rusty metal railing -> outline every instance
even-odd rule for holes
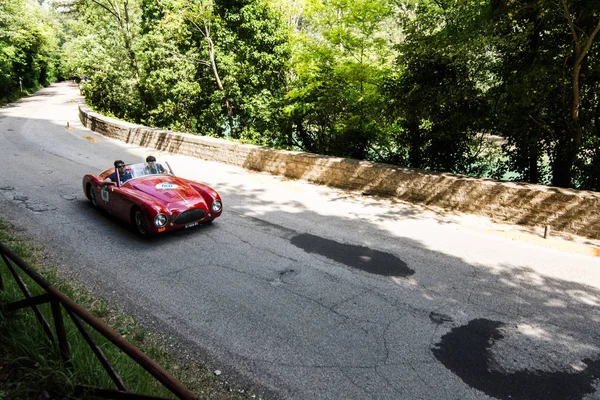
[[[185,400],[199,399],[197,395],[192,392],[150,358],[103,322],[50,284],[40,275],[0,242],[0,255],[17,284],[24,295],[25,299],[5,305],[6,311],[12,311],[28,307],[32,309],[36,317],[50,341],[57,344],[63,362],[66,368],[73,368],[62,313],[63,307],[117,388],[118,389],[99,388],[80,385],[75,386],[77,393],[84,393],[110,399],[147,399],[160,400],[156,397],[136,394],[128,391],[124,383],[105,356],[88,331],[83,322],[103,336],[143,368],[165,387],[180,399]],[[46,292],[37,296],[32,296],[25,283],[15,267],[19,268],[41,287]],[[48,322],[38,306],[50,302],[55,331],[54,333]],[[0,290],[4,290],[3,278],[0,274]]]

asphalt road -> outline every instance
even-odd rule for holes
[[[62,269],[156,329],[170,334],[181,350],[199,356],[212,368],[224,371],[220,378],[244,384],[263,397],[283,399],[600,399],[600,259],[585,245],[520,234],[481,218],[449,215],[424,208],[242,170],[234,167],[127,145],[101,136],[82,127],[77,118],[77,87],[58,83],[0,111],[0,216],[14,223],[26,235],[43,245],[52,261]],[[224,214],[211,225],[145,240],[137,237],[128,227],[91,208],[81,189],[81,176],[106,170],[117,157],[128,162],[142,161],[149,153],[168,160],[177,174],[209,184],[219,191],[224,201]]]

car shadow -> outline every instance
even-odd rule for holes
[[[86,198],[81,200],[80,204],[81,208],[89,210],[93,214],[95,214],[101,217],[103,222],[112,229],[116,230],[120,234],[127,234],[128,239],[135,240],[139,243],[152,243],[152,245],[156,245],[161,238],[173,237],[174,238],[185,238],[199,233],[200,232],[205,232],[214,228],[214,222],[201,223],[196,226],[190,228],[156,234],[145,237],[142,237],[136,230],[135,226],[120,219],[114,216],[109,212],[103,209],[93,206],[91,202]]]

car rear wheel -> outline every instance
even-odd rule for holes
[[[88,184],[86,189],[88,198],[91,202],[94,207],[97,208],[97,203],[95,191],[93,189],[91,184]]]
[[[148,236],[149,230],[148,232],[148,227],[146,219],[144,215],[140,209],[136,207],[132,211],[132,217],[133,223],[138,233],[139,234],[143,237],[144,237]]]

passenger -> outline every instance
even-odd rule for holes
[[[116,160],[114,163],[115,168],[115,172],[112,173],[105,178],[104,182],[117,182],[117,171],[119,174],[119,179],[122,184],[129,180],[133,178],[133,177],[130,171],[124,169],[125,165],[122,160]]]
[[[166,173],[165,169],[160,163],[156,163],[156,159],[154,156],[150,155],[146,158],[146,161],[147,165],[146,170],[147,174],[159,174]]]

